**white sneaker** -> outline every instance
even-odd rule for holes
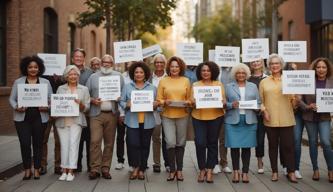
[[[217,174],[222,172],[221,167],[222,166],[218,164],[216,165],[215,166],[213,170],[213,174]]]
[[[166,172],[170,172],[170,167],[168,166],[165,167],[166,171]]]
[[[120,170],[124,168],[125,167],[123,163],[117,163],[115,167],[116,170]]]
[[[260,168],[256,171],[260,174],[263,174],[264,173],[264,169],[263,168]]]
[[[133,172],[134,170],[134,168],[130,166],[129,168],[129,172]]]
[[[67,173],[62,173],[62,174],[58,179],[58,180],[63,181],[65,181],[67,177]]]
[[[224,173],[232,173],[232,170],[227,166],[222,169]]]
[[[283,175],[286,175],[284,176],[288,175],[287,168],[285,166],[283,169]]]
[[[302,179],[302,175],[300,174],[299,170],[296,170],[295,173],[295,177],[298,179]]]
[[[67,176],[66,181],[73,181],[75,177],[74,174],[69,173]]]

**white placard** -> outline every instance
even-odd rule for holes
[[[132,91],[131,94],[131,112],[144,112],[153,111],[153,106],[154,98],[153,91]]]
[[[326,112],[333,112],[333,89],[316,89],[316,98],[317,112],[321,113]]]
[[[114,53],[115,63],[120,63],[132,61],[139,61],[143,60],[142,53],[142,44],[141,40],[134,40],[132,41],[114,42]]]
[[[177,43],[176,54],[178,56],[183,59],[186,65],[192,65],[197,66],[198,64],[203,62],[203,43]]]
[[[242,39],[242,62],[251,62],[260,59],[264,59],[268,58],[269,54],[269,40],[266,38],[260,38],[256,39]]]
[[[195,102],[196,100],[196,107],[197,109],[206,108],[223,108],[222,98],[221,91],[221,87],[219,86],[200,86],[196,87],[193,87]]]
[[[52,54],[42,53],[38,53],[38,57],[39,57],[44,61],[45,71],[43,75],[46,75],[53,76],[54,74],[59,75],[63,75],[66,65],[66,55],[64,54]]]
[[[75,102],[75,99],[79,98],[77,94],[52,94],[51,97],[51,116],[58,117],[72,117],[79,116],[79,104]]]
[[[240,47],[222,46],[216,46],[215,49],[215,62],[221,67],[231,67],[235,65],[240,63]]]
[[[113,100],[117,100],[120,96],[121,93],[120,76],[116,75],[118,76],[107,76],[99,77],[99,98],[103,101]]]
[[[285,62],[307,62],[307,48],[306,41],[278,41],[278,54],[283,58]]]
[[[18,103],[18,107],[47,107],[48,105],[48,93],[47,84],[18,84],[18,99],[17,97]]]
[[[245,101],[239,101],[239,109],[258,109],[258,105],[257,100],[249,100]]]
[[[215,62],[215,50],[214,49],[210,49],[208,54],[209,58],[208,60],[211,61]]]
[[[179,101],[173,100],[172,102],[171,100],[168,106],[175,107],[183,108],[186,107],[186,102],[184,101]]]
[[[160,45],[157,44],[143,49],[142,50],[143,58],[147,58],[148,57],[153,56],[159,53],[162,53],[162,49],[161,49]]]
[[[282,76],[282,90],[283,94],[315,94],[315,71],[313,70],[295,70],[291,71],[283,71]]]

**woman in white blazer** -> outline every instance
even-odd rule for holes
[[[79,111],[79,116],[73,117],[58,117],[56,120],[56,125],[60,140],[61,148],[61,167],[63,168],[63,172],[59,179],[60,180],[72,181],[74,178],[73,170],[77,168],[78,152],[81,133],[83,127],[87,126],[86,119],[84,113],[88,111],[90,106],[90,97],[89,93],[88,88],[84,86],[79,84],[80,71],[75,65],[70,65],[65,68],[63,76],[67,81],[67,83],[59,87],[56,94],[77,94],[79,98],[74,101],[79,105],[80,113]]]

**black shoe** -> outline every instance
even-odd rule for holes
[[[25,176],[21,179],[23,180],[30,180],[32,176],[32,175],[31,171],[30,173],[27,177],[27,175],[23,175]]]
[[[162,172],[161,171],[160,165],[153,165],[153,172],[158,173]]]
[[[100,173],[96,172],[92,171],[94,172],[90,172],[89,174],[89,178],[90,180],[94,180],[100,177]]]
[[[61,175],[62,174],[62,170],[61,167],[55,167],[54,169],[54,173],[58,175]]]
[[[47,167],[41,167],[40,171],[40,175],[45,175],[47,172]]]

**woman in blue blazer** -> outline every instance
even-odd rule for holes
[[[249,182],[248,174],[250,158],[251,148],[256,146],[256,140],[257,118],[256,112],[259,104],[260,104],[259,93],[257,87],[254,83],[248,82],[247,80],[250,76],[250,71],[247,65],[243,64],[238,64],[231,69],[231,76],[236,80],[226,85],[227,111],[225,117],[225,146],[231,148],[231,154],[233,169],[233,177],[232,181],[238,184],[240,177],[239,169],[240,149],[242,149],[242,155],[241,153],[243,167],[242,170],[242,180],[244,184]],[[246,104],[240,105],[240,101],[249,101],[251,100],[255,100],[254,108],[248,109],[251,107],[242,107]]]

